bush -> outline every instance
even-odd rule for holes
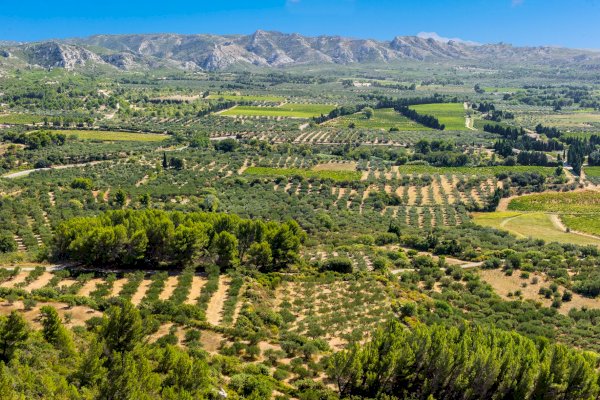
[[[389,264],[389,262],[386,258],[382,257],[378,257],[373,260],[373,268],[376,270],[383,270],[387,268]]]
[[[17,244],[12,234],[11,233],[6,231],[2,231],[1,233],[0,231],[0,253],[4,253],[13,252],[17,250]]]
[[[344,257],[335,257],[325,261],[322,266],[322,270],[327,271],[331,271],[341,273],[351,273],[353,270],[352,260],[348,258]]]
[[[87,178],[75,178],[71,183],[71,188],[76,189],[91,190],[93,184],[91,179]]]

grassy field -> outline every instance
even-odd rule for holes
[[[596,184],[600,184],[600,168],[599,166],[589,167],[589,166],[584,168],[584,172],[587,178],[591,181]]]
[[[127,141],[150,142],[156,142],[166,140],[170,136],[163,134],[135,133],[128,132],[106,131],[71,130],[61,130],[52,132],[65,134],[68,136],[74,135],[81,140],[110,141]]]
[[[465,112],[463,104],[459,103],[437,103],[435,104],[426,104],[410,106],[410,108],[422,114],[427,114],[436,117],[440,122],[446,126],[445,130],[457,130],[455,131],[467,130],[465,123]]]
[[[44,117],[39,115],[21,114],[5,114],[0,116],[0,124],[13,124],[17,125],[22,124],[29,124],[40,123],[44,121]]]
[[[250,167],[244,171],[244,174],[256,176],[284,176],[288,177],[297,176],[301,176],[305,178],[330,179],[337,181],[358,181],[361,177],[361,173],[357,171],[329,170],[316,170],[293,168],[282,168],[260,167]]]
[[[226,116],[260,116],[281,117],[304,118],[308,119],[323,114],[327,114],[336,107],[332,105],[318,104],[286,104],[276,107],[239,106],[225,111],[220,114]]]
[[[417,123],[405,117],[391,108],[387,108],[383,109],[375,109],[372,119],[367,119],[362,112],[350,115],[344,116],[328,122],[327,124],[342,127],[347,127],[350,123],[354,123],[357,128],[370,129],[377,129],[388,130],[391,128],[396,128],[401,131],[429,131],[431,129]]]
[[[276,96],[260,95],[239,95],[230,93],[228,94],[212,94],[208,96],[208,99],[220,99],[236,101],[262,102],[271,102],[276,103],[285,101],[285,98]]]
[[[483,90],[488,93],[513,93],[521,91],[525,91],[526,90],[522,88],[510,87],[484,87]]]
[[[563,130],[570,129],[576,132],[580,129],[587,129],[597,127],[600,125],[600,112],[581,110],[576,111],[562,111],[559,113],[546,113],[526,114],[522,116],[517,115],[516,120],[517,123],[522,124],[537,125],[539,122],[546,126],[550,126],[565,129]]]
[[[536,212],[559,213],[561,219],[566,226],[572,230],[596,235],[600,235],[600,193],[593,191],[585,191],[581,192],[555,193],[536,194],[527,196],[523,196],[512,200],[508,207],[509,210],[530,212]]]
[[[560,229],[553,220],[553,216],[542,212],[534,212],[528,213],[514,212],[475,213],[473,215],[473,221],[480,225],[507,231],[520,238],[525,238],[529,237],[543,240],[547,242],[552,242],[567,243],[581,245],[591,245],[600,246],[600,239],[593,238],[566,232]]]
[[[403,165],[399,167],[399,173],[404,175],[411,174],[445,174],[466,175],[489,176],[494,176],[499,173],[503,172],[508,173],[514,172],[518,173],[525,172],[535,172],[547,176],[553,175],[556,169],[551,167],[527,166],[509,166],[469,167],[439,167],[423,165]]]

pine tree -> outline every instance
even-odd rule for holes
[[[73,341],[68,330],[63,325],[60,317],[54,307],[48,306],[41,307],[42,326],[43,328],[42,332],[45,340],[47,341],[63,352],[64,355],[71,355],[75,354],[75,349]]]
[[[141,341],[143,334],[143,329],[142,320],[139,311],[129,302],[122,302],[120,305],[111,307],[108,311],[101,328],[100,333],[101,338],[103,338],[109,355],[113,352],[125,352],[133,350]]]
[[[12,311],[8,317],[3,319],[0,323],[0,360],[7,362],[11,360],[16,350],[27,340],[29,333],[27,324],[23,317],[16,311]]]
[[[106,375],[106,369],[104,366],[106,360],[103,356],[103,344],[98,340],[96,340],[91,343],[90,347],[84,355],[79,364],[75,377],[79,383],[80,386],[96,386],[103,380]]]

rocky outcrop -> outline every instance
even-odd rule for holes
[[[312,37],[259,30],[250,35],[188,35],[166,34],[130,35],[97,35],[86,38],[28,44],[16,44],[12,46],[0,46],[0,50],[24,58],[25,62],[46,67],[61,67],[70,69],[90,63],[101,63],[125,70],[162,68],[167,67],[186,69],[221,70],[237,65],[252,65],[262,67],[281,67],[294,65],[313,64],[387,63],[399,60],[435,61],[446,60],[492,63],[504,62],[508,63],[525,62],[540,64],[580,64],[588,66],[600,65],[600,53],[588,51],[549,47],[515,47],[505,44],[481,45],[454,40],[441,40],[429,37],[399,36],[388,42],[365,39],[355,39],[336,36],[324,36]]]
[[[67,69],[73,69],[77,66],[83,66],[90,62],[99,63],[103,64],[104,62],[100,56],[82,47],[78,46],[54,42],[43,42],[41,43],[30,44],[22,46],[22,51],[28,63],[35,65],[41,66],[46,68],[59,67]]]

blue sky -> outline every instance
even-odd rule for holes
[[[422,32],[435,32],[443,37],[467,39],[483,43],[505,42],[520,45],[556,45],[572,47],[600,49],[600,0],[411,0],[270,0],[260,1],[214,0],[210,1],[152,0],[80,0],[30,1],[1,0],[0,5],[0,40],[38,40],[52,38],[79,37],[99,33],[150,33],[165,32],[188,33],[250,33],[258,29],[296,32],[307,35],[333,34],[354,37],[390,40],[397,35],[413,35]]]

